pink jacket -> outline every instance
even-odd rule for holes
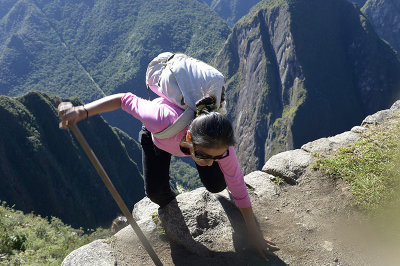
[[[121,100],[121,108],[141,121],[148,130],[155,133],[162,131],[174,122],[184,110],[162,98],[157,98],[152,101],[142,99],[131,93],[126,93]],[[229,146],[229,151],[230,155],[224,159],[217,161],[224,175],[226,183],[233,196],[236,205],[240,208],[246,208],[251,206],[250,199],[246,187],[243,174],[238,162],[235,151],[233,146]],[[187,127],[171,138],[163,139],[158,139],[153,137],[154,144],[159,148],[173,155],[182,157],[191,155],[184,154],[180,149],[179,145],[182,138],[185,134],[188,128]]]

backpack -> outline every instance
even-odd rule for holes
[[[160,54],[149,63],[146,73],[146,86],[159,96],[164,98],[172,103],[185,110],[172,125],[162,131],[157,133],[153,133],[153,136],[159,139],[169,138],[181,131],[195,118],[196,111],[196,107],[195,103],[207,94],[213,95],[217,98],[216,106],[220,106],[217,111],[226,114],[224,95],[224,77],[219,71],[207,64],[201,61],[183,54],[177,54],[166,52]]]

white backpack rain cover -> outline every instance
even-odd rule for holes
[[[218,111],[225,114],[226,113],[225,102],[221,103],[221,97],[224,92],[224,77],[219,71],[207,64],[201,61],[182,54],[175,54],[168,52],[160,54],[150,62],[146,74],[146,82],[148,87],[159,96],[164,98],[185,110],[185,112],[168,128],[161,132],[152,134],[158,139],[171,137],[179,132],[191,122],[195,117],[196,108],[195,103],[207,94],[215,96],[217,100],[216,105],[220,107]]]

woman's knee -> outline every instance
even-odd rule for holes
[[[219,184],[215,184],[212,186],[210,186],[206,187],[207,190],[212,193],[218,193],[223,191],[226,187],[226,183],[224,182],[220,182]]]
[[[176,197],[176,194],[169,189],[157,190],[152,190],[146,189],[146,196],[153,202],[159,205],[161,208],[165,206]]]

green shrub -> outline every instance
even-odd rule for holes
[[[63,223],[60,219],[53,217],[49,220],[36,215],[32,213],[26,215],[22,212],[6,206],[4,201],[0,207],[0,265],[60,265],[63,259],[72,251],[96,239],[109,237],[111,234],[109,230],[100,228],[85,233],[82,229],[75,229]]]

